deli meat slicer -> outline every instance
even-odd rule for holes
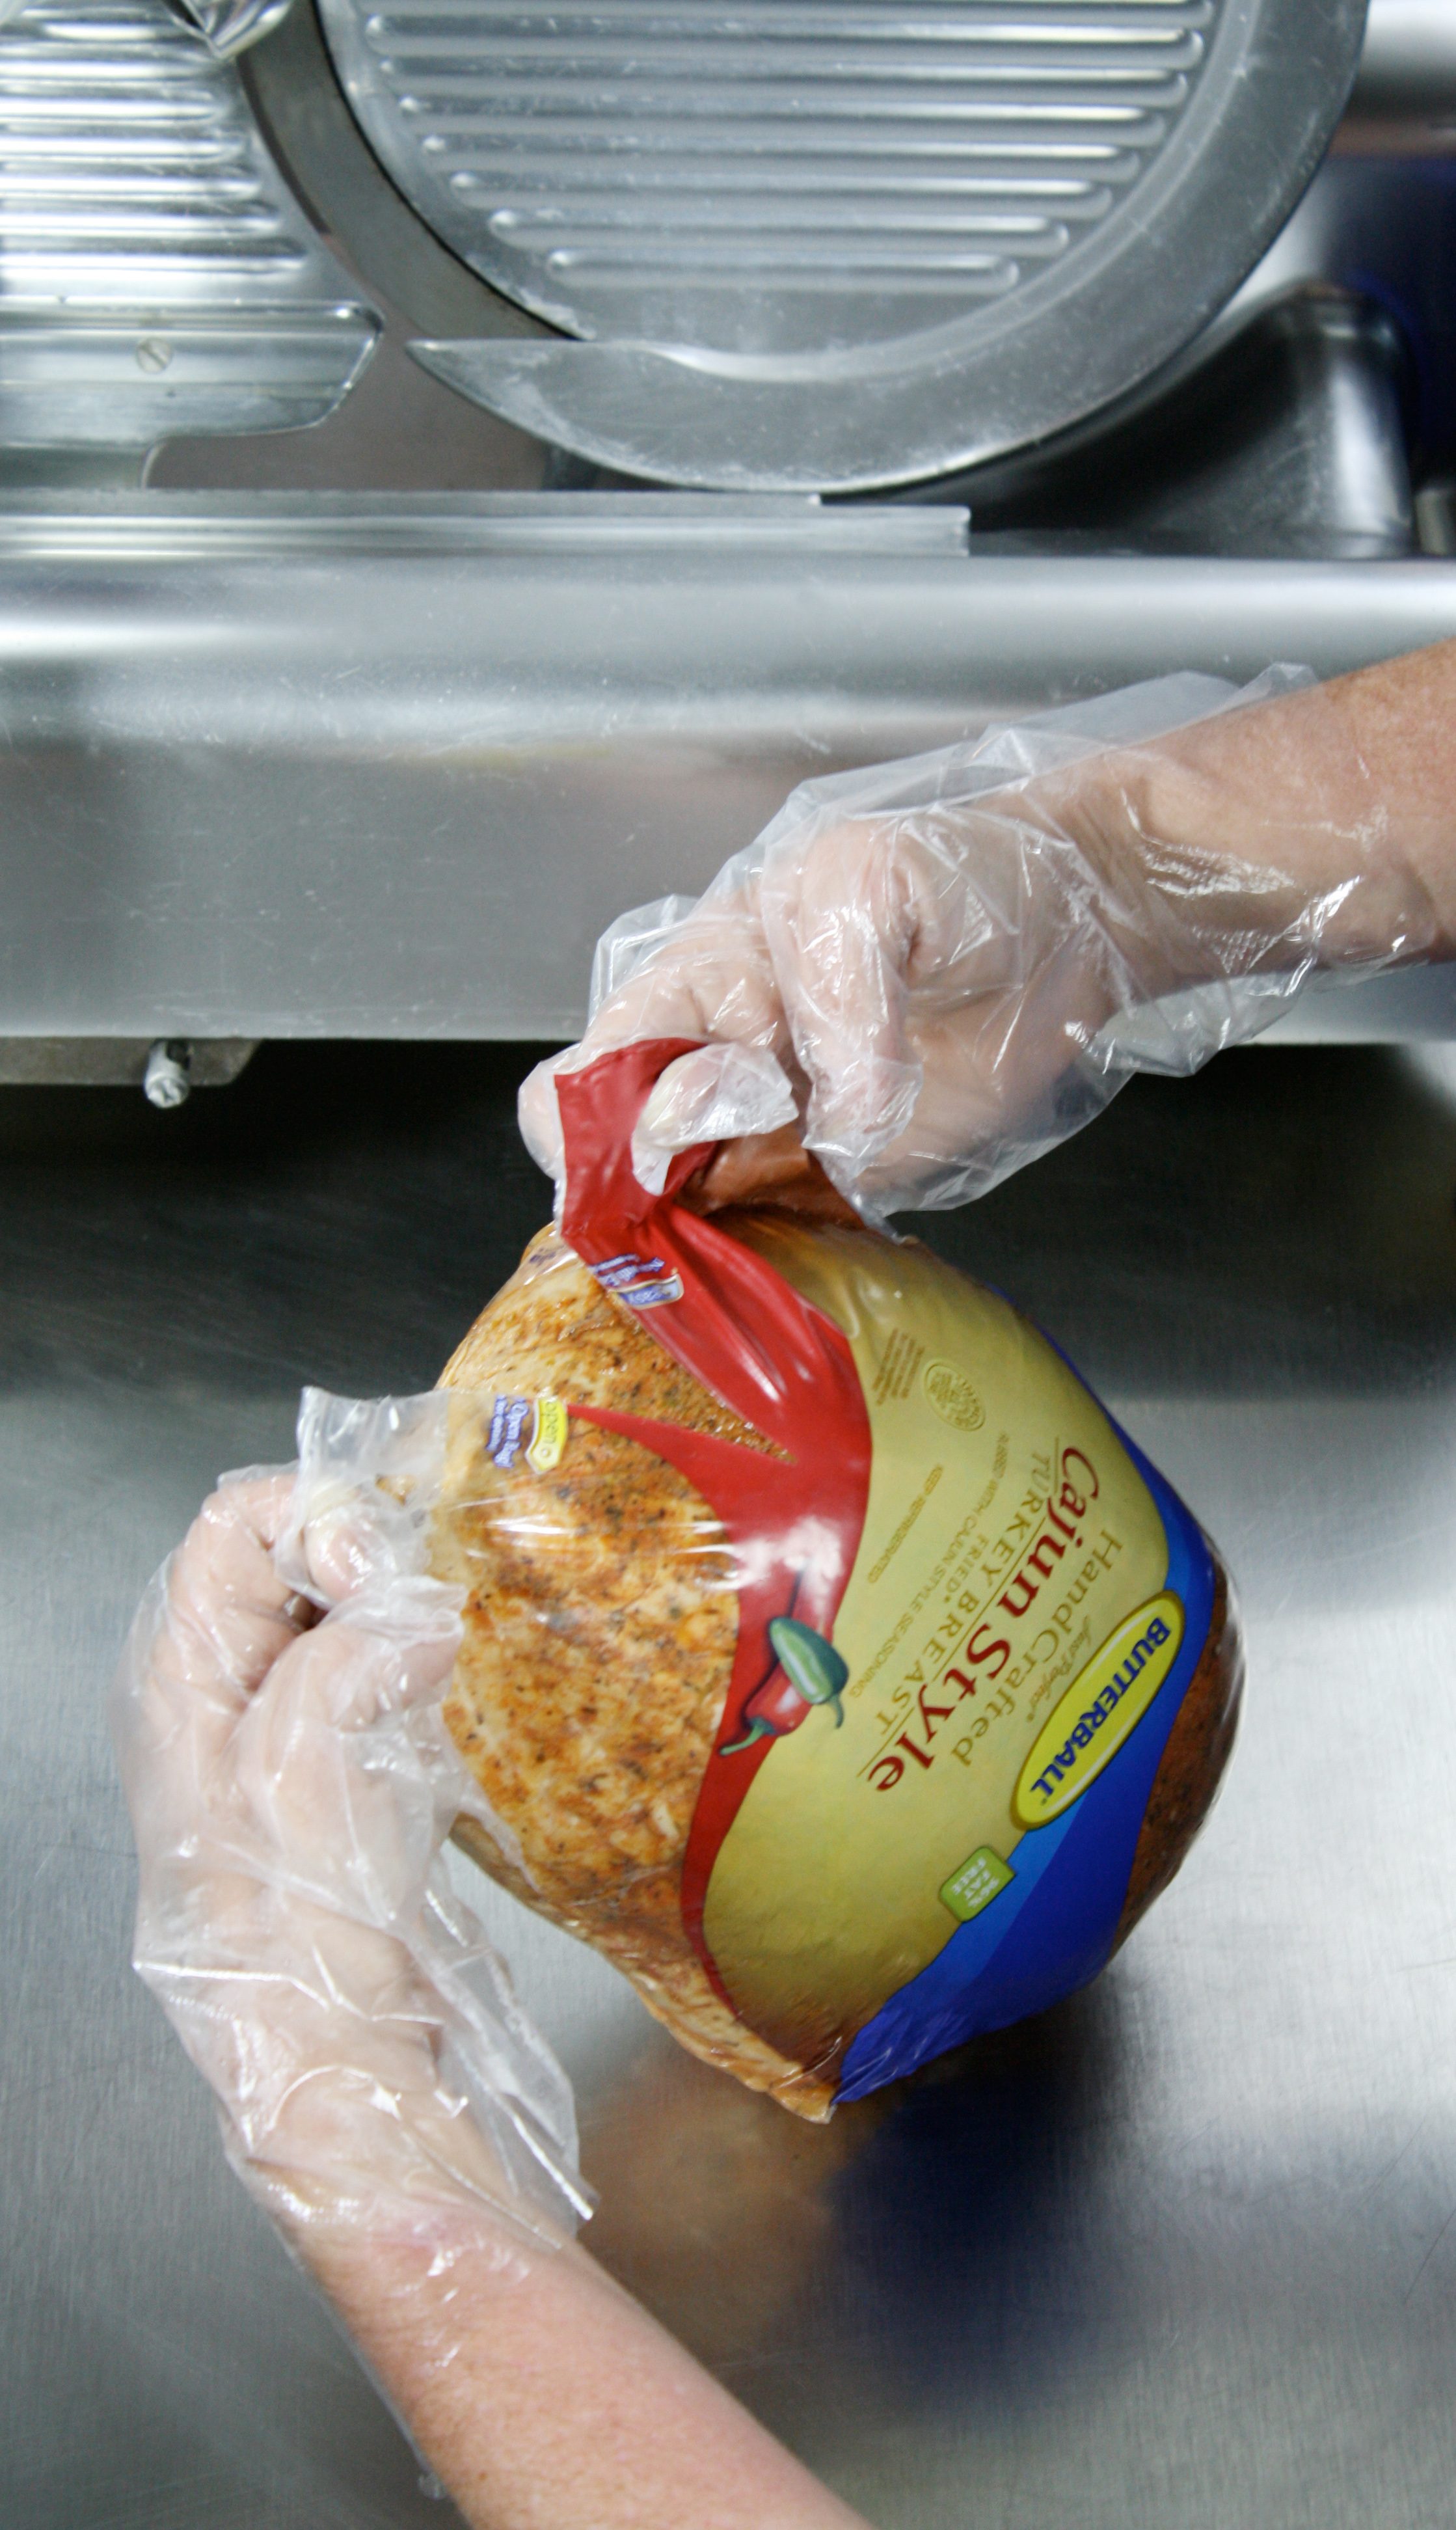
[[[703,880],[807,772],[903,752],[1176,664],[1244,676],[1282,656],[1327,672],[1456,630],[1450,468],[1456,462],[1456,338],[1451,311],[1456,28],[1438,4],[1331,0],[25,0],[0,23],[0,629],[5,664],[0,1072],[13,1077],[126,1078],[223,1080],[263,1036],[548,1036],[574,1030],[590,940],[622,905]],[[1445,1031],[1450,985],[1411,976],[1312,1002],[1297,1023],[1318,1033]]]

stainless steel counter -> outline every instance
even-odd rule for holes
[[[1079,1143],[930,1235],[1024,1300],[1074,1351],[1218,1535],[1243,1585],[1253,1673],[1229,1788],[1185,1874],[1091,1993],[812,2131],[681,2057],[604,1966],[485,1891],[484,1907],[579,2090],[600,2254],[882,2530],[1433,2530],[1450,2519],[1456,2452],[1456,1076],[1446,1056],[1322,1049],[1233,1055],[1194,1084],[1138,1084]],[[219,1465],[285,1455],[300,1378],[361,1391],[423,1385],[544,1207],[541,1184],[511,1139],[517,1048],[268,1048],[241,1083],[156,1117],[134,1092],[0,1091],[0,2024],[6,2033],[0,2108],[0,2518],[9,2530],[393,2530],[448,2519],[321,2311],[223,2168],[209,2105],[151,2003],[127,1975],[130,1845],[101,1723],[104,1679],[137,1590]]]

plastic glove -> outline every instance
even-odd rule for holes
[[[135,1961],[217,2095],[233,2163],[331,2300],[404,2427],[477,2530],[866,2530],[742,2409],[567,2236],[586,2200],[577,2178],[570,2092],[438,1870],[438,1841],[462,1809],[500,1833],[445,1735],[439,1705],[459,1633],[454,1594],[418,1572],[449,1405],[443,1396],[360,1405],[309,1393],[300,1422],[301,1468],[227,1477],[146,1595],[116,1680],[114,1724],[141,1859]]]
[[[460,1634],[457,1594],[422,1574],[421,1472],[441,1457],[445,1400],[356,1407],[310,1393],[301,1422],[302,1470],[226,1478],[145,1596],[120,1668],[112,1713],[141,1864],[135,1960],[219,2100],[230,2158],[297,2249],[310,2228],[364,2221],[429,2235],[441,2210],[466,2204],[521,2234],[560,2239],[583,2210],[569,2090],[439,1867],[439,1848],[457,1815],[479,1805],[439,1709]],[[414,1488],[404,1506],[369,1475]]]
[[[600,943],[585,1040],[536,1072],[521,1090],[521,1129],[540,1164],[560,1176],[553,1074],[634,1036],[697,1034],[726,1043],[665,1072],[633,1153],[639,1175],[713,1133],[744,1138],[715,1161],[705,1183],[710,1202],[799,1190],[801,1140],[844,1196],[872,1220],[906,1205],[948,1206],[980,1193],[1091,1120],[1134,1070],[1183,1073],[1270,1023],[1317,967],[1361,970],[1432,952],[1439,926],[1419,879],[1388,867],[1385,806],[1335,688],[1313,689],[1306,671],[1279,669],[1243,690],[1198,675],[1167,678],[925,756],[801,786],[751,851],[730,862],[696,906],[677,899],[621,919]],[[1199,757],[1199,725],[1214,733]]]

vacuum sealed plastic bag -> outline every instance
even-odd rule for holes
[[[690,1049],[674,1040],[624,1046],[557,1080],[565,1151],[562,1231],[544,1233],[445,1371],[458,1396],[433,1518],[432,1570],[464,1593],[464,1633],[444,1714],[485,1804],[455,1831],[476,1859],[525,1900],[605,1952],[688,2048],[814,2118],[971,2036],[1042,2008],[1094,1976],[1179,1863],[1213,1793],[1231,1737],[1241,1669],[1226,1578],[1195,1520],[1051,1345],[1007,1304],[914,1244],[770,1210],[703,1217],[679,1199],[708,1153],[681,1152],[654,1193],[632,1169],[632,1135],[660,1073]]]

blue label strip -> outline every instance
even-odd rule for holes
[[[979,1916],[959,1927],[934,1961],[894,1994],[856,2037],[844,2059],[836,2098],[851,2102],[968,2039],[1042,2010],[1098,1975],[1110,1952],[1152,1787],[1176,1714],[1207,1644],[1213,1605],[1214,1568],[1203,1534],[1182,1502],[1115,1422],[1114,1429],[1153,1498],[1167,1537],[1167,1583],[1185,1607],[1185,1634],[1169,1677],[1107,1767],[1058,1820],[1025,1834],[1015,1848],[1012,1881]]]

